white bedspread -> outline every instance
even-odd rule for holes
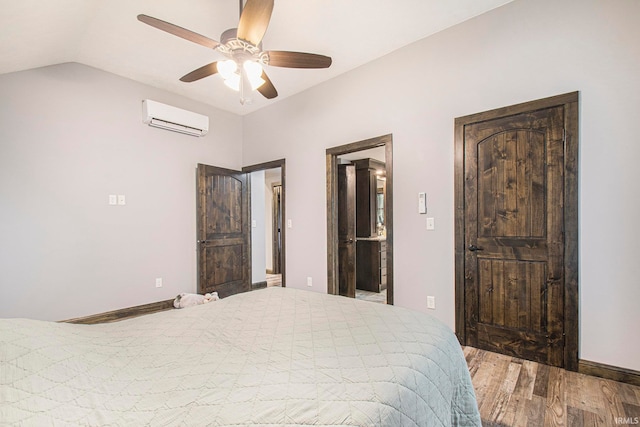
[[[19,319],[0,319],[0,425],[120,425],[243,426],[247,425],[398,426],[418,426],[481,425],[467,366],[457,340],[447,327],[428,315],[396,307],[292,289],[270,288],[229,297],[220,301],[181,310],[173,310],[109,324],[89,326]]]

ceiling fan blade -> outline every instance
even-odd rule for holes
[[[332,58],[327,56],[315,54],[299,52],[279,51],[267,51],[268,57],[269,58],[267,64],[272,66],[292,68],[328,68],[332,63]]]
[[[217,66],[217,62],[213,62],[208,64],[193,71],[180,78],[180,81],[187,82],[193,82],[209,76],[217,73],[218,71]]]
[[[266,82],[257,89],[264,97],[268,99],[272,99],[278,96],[278,93],[273,84],[268,77],[266,73],[263,70],[261,77]]]
[[[274,0],[247,0],[241,15],[237,30],[237,37],[250,43],[255,46],[259,45],[268,27],[274,5]]]
[[[214,49],[221,44],[214,40],[168,22],[146,15],[142,14],[136,16],[138,20],[151,26],[182,38],[212,49]]]

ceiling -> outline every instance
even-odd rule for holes
[[[244,115],[305,90],[434,33],[488,11],[513,0],[276,0],[271,21],[263,42],[264,50],[289,50],[316,53],[333,57],[333,65],[328,69],[313,70],[264,67],[279,93],[277,98],[268,101],[256,92],[250,105],[240,105],[239,94],[224,86],[219,76],[212,76],[193,83],[181,83],[178,78],[198,67],[223,58],[219,53],[141,23],[135,17],[142,13],[164,20],[217,40],[224,30],[238,26],[239,0],[0,0],[0,74],[68,62],[78,62],[197,100],[229,112]]]

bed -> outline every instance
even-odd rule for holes
[[[460,346],[450,329],[429,315],[401,308],[301,290],[276,287],[235,295],[222,300],[190,308],[167,311],[108,324],[82,325],[21,319],[0,319],[0,425],[161,425],[280,426],[309,425],[334,426],[481,426],[480,419],[468,370]]]

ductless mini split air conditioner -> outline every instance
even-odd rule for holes
[[[142,101],[143,111],[143,122],[151,126],[198,137],[204,136],[208,133],[209,125],[209,118],[210,117],[147,99]]]

